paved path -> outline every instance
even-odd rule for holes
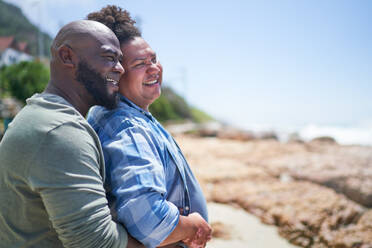
[[[272,226],[261,223],[259,219],[253,215],[250,214],[241,209],[235,208],[229,205],[214,203],[208,203],[210,223],[217,222],[221,222],[230,228],[231,239],[226,240],[218,238],[214,238],[208,243],[207,248],[260,248],[293,248],[298,247],[291,244],[277,233],[277,227]]]

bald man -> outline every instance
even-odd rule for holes
[[[124,228],[112,221],[103,186],[105,176],[103,155],[97,135],[84,118],[89,108],[94,105],[102,105],[108,108],[115,108],[117,101],[118,81],[124,70],[120,63],[122,55],[117,37],[105,26],[97,22],[84,20],[73,22],[63,27],[57,35],[51,47],[52,57],[50,65],[50,80],[44,92],[36,94],[27,100],[27,104],[10,125],[0,145],[0,247],[75,247],[79,248],[98,247],[141,247],[139,243],[128,236]]]

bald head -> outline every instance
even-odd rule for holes
[[[85,20],[75,21],[70,23],[66,25],[59,31],[54,40],[51,47],[52,57],[54,57],[56,52],[61,46],[66,45],[69,47],[74,47],[84,42],[86,39],[99,41],[104,38],[107,39],[107,38],[111,39],[116,40],[117,44],[119,44],[115,35],[110,29],[101,23],[95,21]]]
[[[78,20],[70,23],[66,25],[59,31],[52,44],[51,50],[52,54],[52,58],[50,62],[50,80],[45,92],[56,94],[61,96],[68,100],[79,112],[85,115],[90,106],[94,105],[111,106],[115,106],[116,103],[117,83],[124,72],[120,62],[122,58],[122,54],[119,42],[114,33],[107,27],[101,23],[95,21],[85,20]]]

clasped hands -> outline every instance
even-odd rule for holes
[[[186,238],[182,240],[189,248],[203,248],[205,247],[207,242],[211,239],[212,233],[212,229],[210,225],[197,213],[191,213],[191,214],[187,216],[191,219],[194,224],[193,233],[192,231],[191,235]]]

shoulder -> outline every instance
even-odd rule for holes
[[[129,107],[125,106],[121,106],[118,108],[111,110],[105,108],[100,106],[95,106],[89,111],[87,119],[89,123],[98,134],[101,138],[103,135],[113,137],[119,133],[128,132],[142,132],[146,133],[151,132],[149,123],[141,116],[135,111]]]
[[[7,132],[9,139],[15,140],[21,146],[31,146],[39,144],[49,133],[54,133],[65,126],[74,129],[90,133],[91,128],[84,118],[73,108],[66,105],[49,103],[35,104],[31,103],[26,105],[11,123]],[[68,138],[67,132],[63,138]]]
[[[39,135],[43,133],[47,133],[52,130],[66,123],[73,123],[77,126],[85,127],[89,126],[85,119],[76,109],[64,102],[53,101],[53,99],[44,98],[38,97],[28,99],[27,104],[22,111],[18,114],[14,120],[14,127],[17,129],[31,130],[35,133]]]
[[[69,171],[73,171],[82,167],[77,165],[88,165],[99,173],[101,157],[100,144],[97,136],[94,131],[82,116],[74,112],[74,108],[67,108],[63,107],[52,109],[45,108],[38,106],[28,105],[21,111],[13,121],[11,126],[7,132],[0,149],[0,154],[6,156],[7,165],[19,168],[28,168],[23,172],[30,175],[30,179],[39,178],[38,174],[47,176],[44,172],[51,172],[47,175],[52,175],[57,176],[57,172]],[[15,151],[22,151],[20,153]]]
[[[97,136],[93,129],[90,127],[88,123],[84,123],[84,121],[78,121],[72,120],[70,121],[66,121],[57,126],[56,126],[45,133],[45,139],[48,140],[49,145],[62,146],[68,150],[78,148],[80,150],[84,148],[84,146],[88,144],[97,147],[100,145],[96,142]]]

